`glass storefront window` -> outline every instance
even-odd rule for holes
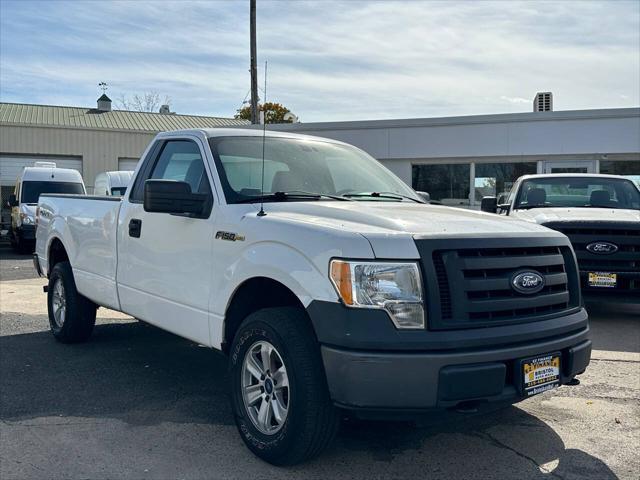
[[[412,185],[415,190],[428,192],[433,200],[438,201],[446,205],[469,205],[470,177],[470,164],[435,164],[433,165],[412,165]]]
[[[491,163],[487,164],[475,163],[475,177],[474,194],[476,202],[479,204],[484,196],[492,196],[499,197],[503,195],[506,197],[517,179],[522,175],[533,174],[537,172],[537,162],[528,162],[524,163]]]
[[[600,173],[605,174],[621,175],[633,181],[640,186],[640,160],[600,160]]]

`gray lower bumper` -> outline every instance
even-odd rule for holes
[[[23,225],[17,229],[17,233],[20,238],[20,240],[25,241],[32,241],[36,239],[36,229],[35,225]]]
[[[566,383],[577,374],[585,370],[590,360],[591,346],[588,327],[575,332],[550,339],[497,348],[489,348],[427,352],[390,353],[349,350],[326,346],[321,349],[332,399],[339,406],[355,409],[393,409],[416,410],[451,407],[464,401],[508,401],[515,402],[522,398],[519,385],[520,374],[516,372],[519,359],[555,352],[562,352],[562,366],[561,383]]]

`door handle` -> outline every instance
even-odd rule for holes
[[[131,219],[129,223],[129,236],[133,237],[138,238],[141,236],[141,232],[142,220],[138,219]]]

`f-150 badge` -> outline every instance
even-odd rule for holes
[[[215,239],[225,240],[230,241],[244,241],[246,236],[231,232],[219,231],[215,234]]]

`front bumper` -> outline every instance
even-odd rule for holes
[[[27,225],[23,224],[23,225],[17,228],[17,234],[21,241],[34,241],[36,238],[36,225]]]
[[[613,288],[597,287],[590,287],[588,281],[588,271],[580,271],[582,294],[584,300],[590,302],[597,301],[610,302],[635,303],[640,304],[640,272],[635,272],[625,271],[621,272],[613,271],[607,273],[616,273],[618,286]]]
[[[537,326],[536,339],[512,336],[511,341],[503,335],[505,328],[465,330],[464,335],[480,338],[474,347],[454,346],[447,342],[430,343],[430,349],[414,350],[400,350],[391,334],[388,348],[380,344],[374,349],[356,349],[323,342],[324,330],[315,330],[322,345],[321,351],[331,397],[337,406],[355,410],[392,411],[417,411],[453,407],[464,402],[516,402],[523,398],[520,388],[520,373],[516,371],[520,359],[561,351],[561,384],[565,384],[578,374],[584,371],[589,363],[591,351],[586,311],[582,309],[577,313],[558,319],[577,328],[561,333],[549,333],[550,323],[545,321],[516,325],[518,330]],[[443,334],[459,335],[464,332],[395,332],[404,334],[419,333],[444,339]],[[316,315],[310,314],[315,327],[321,321]],[[495,337],[486,334],[488,330],[495,330]],[[354,343],[351,337],[346,343]],[[364,323],[368,319],[360,317]],[[337,308],[347,309],[336,304]]]

